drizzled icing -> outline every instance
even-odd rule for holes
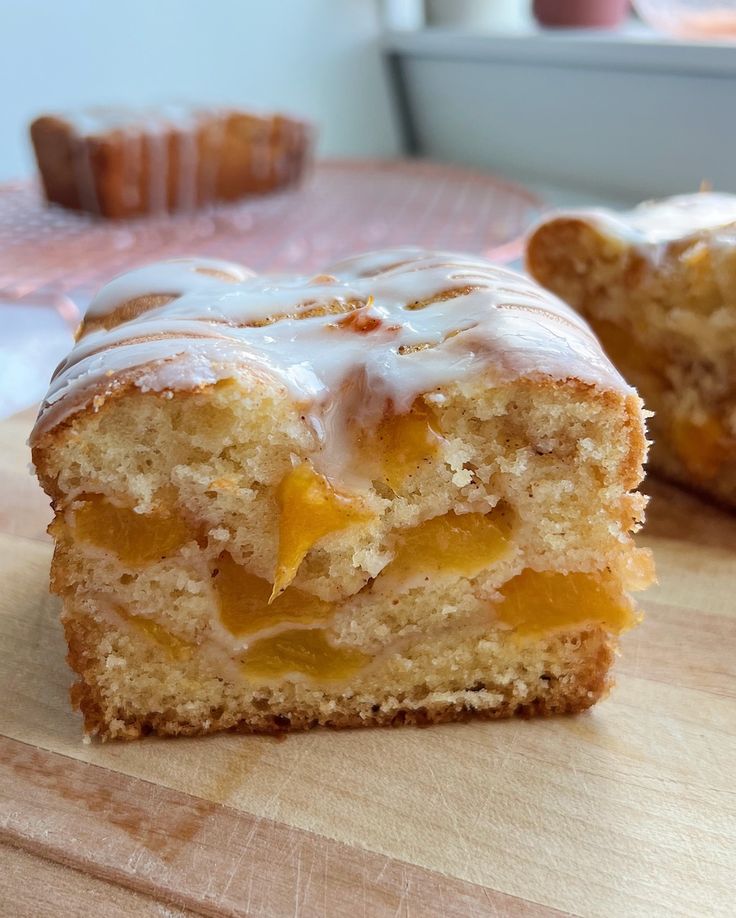
[[[733,240],[736,235],[736,195],[722,193],[700,192],[699,193],[675,196],[660,200],[646,201],[629,211],[618,213],[603,209],[566,210],[551,217],[579,218],[598,225],[610,234],[618,236],[634,244],[657,246],[707,230],[713,231],[714,239]]]
[[[180,104],[169,104],[156,107],[137,109],[122,106],[92,108],[65,113],[60,116],[72,129],[74,135],[76,180],[81,202],[86,211],[99,212],[100,208],[90,160],[89,139],[112,133],[122,135],[121,149],[126,191],[130,208],[141,205],[138,178],[143,162],[144,150],[148,163],[148,210],[157,214],[167,209],[169,174],[168,135],[173,132],[176,136],[179,166],[175,182],[177,192],[176,209],[182,211],[192,210],[196,205],[198,157],[196,133],[205,119],[224,118],[232,113],[226,109],[202,109]]]
[[[377,422],[389,403],[396,412],[407,411],[417,396],[480,374],[492,385],[523,377],[573,378],[608,389],[630,392],[583,320],[561,301],[525,277],[472,256],[408,249],[395,249],[361,255],[333,265],[316,278],[259,276],[238,265],[213,259],[183,259],[146,266],[115,279],[100,291],[88,310],[87,321],[105,319],[113,328],[87,331],[55,373],[31,439],[37,439],[66,418],[131,383],[146,391],[188,389],[255,372],[284,387],[311,415],[319,440],[337,437],[346,412],[368,424]],[[115,325],[117,311],[138,298],[168,296],[172,299]]]

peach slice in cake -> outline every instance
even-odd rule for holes
[[[638,390],[654,413],[651,428],[654,438],[651,466],[665,476],[736,508],[736,195],[704,192],[645,203],[624,214],[605,210],[566,211],[550,215],[531,233],[527,253],[529,269],[538,281],[571,304],[591,323],[609,357]]]
[[[425,722],[584,710],[605,693],[619,634],[638,621],[630,593],[652,580],[650,557],[631,540],[643,516],[644,499],[637,492],[646,446],[641,400],[610,364],[583,319],[528,279],[471,256],[400,249],[353,257],[314,277],[261,277],[230,263],[194,258],[148,266],[111,281],[91,305],[77,344],[55,376],[32,435],[33,461],[55,508],[52,588],[61,596],[70,662],[80,678],[72,694],[89,732],[105,738],[204,733],[225,729],[258,731]]]

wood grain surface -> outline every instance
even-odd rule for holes
[[[0,914],[21,918],[36,918],[41,915],[57,915],[63,912],[64,918],[86,918],[91,915],[107,918],[128,918],[133,915],[143,918],[191,918],[195,913],[134,892],[120,885],[108,883],[88,873],[68,868],[59,863],[38,857],[23,849],[0,843]]]
[[[0,825],[0,915],[165,915],[454,916],[716,916],[733,914],[733,878],[736,871],[736,800],[732,784],[736,761],[736,519],[669,486],[652,482],[649,523],[641,540],[655,551],[660,583],[645,596],[646,622],[624,638],[615,691],[592,711],[574,718],[345,732],[273,738],[224,735],[204,739],[148,740],[132,744],[83,744],[79,717],[71,712],[57,601],[46,592],[51,547],[44,530],[49,518],[47,502],[30,477],[25,441],[33,416],[29,412],[0,425]]]

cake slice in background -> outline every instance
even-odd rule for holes
[[[472,256],[399,249],[357,256],[310,278],[262,278],[236,265],[207,259],[185,259],[148,266],[112,281],[92,303],[77,344],[53,380],[32,436],[33,461],[55,510],[52,587],[61,597],[71,665],[80,679],[72,692],[89,732],[105,738],[227,730],[260,731],[415,723],[582,711],[607,691],[618,635],[639,619],[628,590],[641,589],[652,580],[651,558],[631,540],[643,516],[644,498],[636,492],[646,448],[642,402],[609,363],[586,324],[563,303],[525,278]]]
[[[736,508],[736,196],[704,192],[645,203],[625,214],[604,210],[574,210],[555,213],[543,220],[529,236],[526,262],[533,277],[567,301],[589,321],[608,354],[628,381],[637,387],[649,409],[653,409],[651,467],[667,477]]]
[[[30,132],[47,200],[63,206],[107,217],[127,217],[166,212],[186,212],[217,201],[227,201],[288,187],[296,183],[304,173],[311,151],[312,131],[305,122],[281,115],[257,115],[231,109],[170,105],[152,109],[101,108],[60,115],[45,115],[33,121]]]

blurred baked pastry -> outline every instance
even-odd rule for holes
[[[312,278],[262,278],[236,265],[202,258],[167,262],[132,271],[103,288],[89,310],[78,344],[56,373],[32,435],[33,462],[55,509],[52,586],[62,599],[70,663],[81,679],[73,692],[89,732],[106,737],[203,733],[223,729],[258,731],[424,722],[583,710],[605,692],[618,634],[638,620],[627,590],[642,588],[652,579],[649,555],[635,548],[630,534],[642,518],[644,500],[637,492],[646,443],[641,402],[609,363],[585,323],[564,304],[525,278],[471,256],[400,249],[355,256]]]
[[[608,354],[629,382],[635,385],[654,414],[651,429],[655,441],[650,465],[666,476],[736,508],[736,195],[700,193],[644,203],[630,212],[620,214],[603,210],[565,211],[549,216],[531,233],[527,250],[528,269],[538,281],[567,301],[590,322]]]
[[[31,136],[47,199],[62,206],[108,217],[126,217],[170,211],[188,211],[216,201],[227,201],[286,187],[299,181],[309,158],[312,133],[307,123],[277,114],[262,116],[231,109],[170,105],[153,109],[99,108],[70,114],[41,116],[31,124]]]

